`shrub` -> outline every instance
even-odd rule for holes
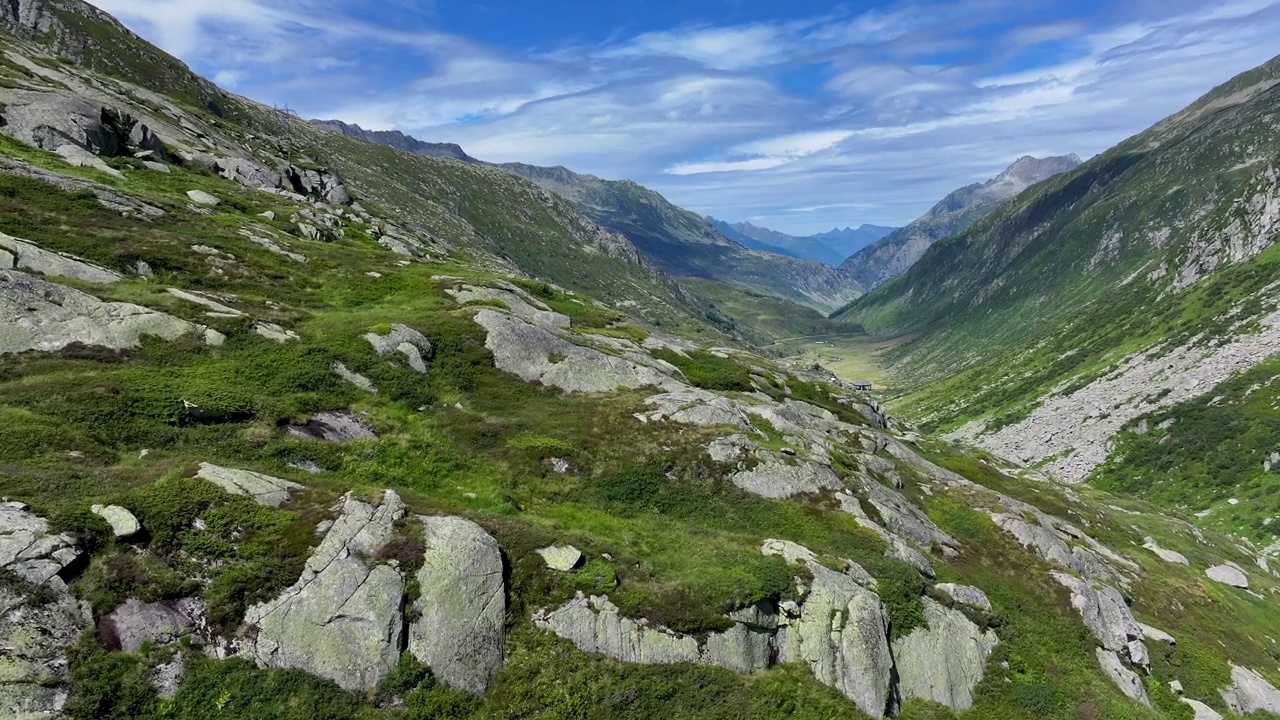
[[[754,389],[749,372],[745,367],[730,358],[722,358],[703,350],[690,350],[685,356],[666,348],[650,351],[654,357],[672,364],[682,371],[691,384],[704,389],[718,391],[736,391],[749,392]]]

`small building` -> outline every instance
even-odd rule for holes
[[[873,384],[870,380],[860,379],[853,382],[853,386],[855,390],[867,392],[872,390]]]

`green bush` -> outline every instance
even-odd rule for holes
[[[134,720],[151,717],[157,706],[157,692],[148,679],[148,669],[142,658],[136,655],[106,652],[100,647],[92,634],[85,634],[69,655],[72,692],[63,711],[70,720]]]
[[[260,671],[249,661],[237,658],[218,662],[193,653],[187,660],[187,673],[177,694],[166,707],[165,717],[174,720],[224,720],[228,718],[259,718],[275,720],[349,720],[357,716],[362,703],[360,698],[344,691],[332,682],[301,671],[276,669]]]
[[[683,354],[665,348],[650,351],[652,355],[677,367],[693,385],[709,390],[750,392],[754,389],[749,371],[739,363],[730,358],[722,358],[703,350],[690,350]]]

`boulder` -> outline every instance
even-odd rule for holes
[[[974,587],[949,583],[934,584],[934,589],[954,602],[989,613],[993,611],[992,604],[983,591]]]
[[[7,269],[13,268],[26,270],[48,276],[63,277],[90,283],[109,284],[121,280],[122,276],[116,272],[94,265],[74,256],[44,250],[31,243],[0,233],[0,252],[4,252],[11,257],[8,263],[0,262],[0,268]]]
[[[718,394],[697,388],[683,388],[673,392],[657,394],[647,398],[644,403],[653,409],[643,414],[645,421],[668,421],[705,427],[734,426],[745,428],[751,428],[748,418],[735,401]]]
[[[198,190],[191,190],[186,193],[191,201],[199,205],[212,207],[220,204],[221,200],[215,196],[204,191]]]
[[[119,179],[124,179],[124,175],[104,162],[101,158],[77,145],[66,144],[57,147],[53,152],[70,165],[78,167],[90,168]]]
[[[169,603],[163,602],[145,603],[135,598],[131,598],[101,620],[99,624],[99,635],[107,647],[136,653],[146,644],[157,646],[167,645],[192,634],[196,629],[196,617],[203,617],[202,602],[195,598]]]
[[[973,705],[973,691],[984,675],[986,662],[999,640],[995,633],[989,630],[983,631],[962,613],[944,606],[927,597],[923,599],[926,625],[893,642],[892,650],[898,677],[898,691],[903,702],[916,698],[941,704],[957,710],[968,710]]]
[[[542,557],[548,567],[554,570],[565,572],[573,570],[582,559],[582,553],[576,548],[570,545],[561,547],[553,545],[536,551]]]
[[[167,288],[166,292],[172,296],[191,303],[199,305],[221,316],[232,317],[244,316],[244,312],[224,304],[203,293],[175,288]],[[215,249],[207,248],[213,253],[221,253]],[[192,247],[198,252],[198,247]]]
[[[488,331],[486,346],[493,354],[496,367],[529,382],[538,382],[570,392],[590,393],[615,391],[620,388],[633,389],[649,386],[672,390],[683,386],[670,376],[651,367],[572,343],[542,326],[523,321],[510,315],[485,308],[476,313],[475,321]]]
[[[347,494],[341,502],[341,513],[307,561],[300,579],[277,598],[249,608],[244,621],[253,629],[246,642],[246,652],[262,667],[300,669],[330,680],[352,692],[372,690],[397,665],[402,640],[404,579],[395,568],[371,561],[393,536],[393,523],[404,515],[406,509],[397,494],[387,490],[377,507]]]
[[[402,324],[393,324],[391,333],[384,335],[370,332],[362,337],[370,343],[379,356],[385,357],[398,353],[404,356],[410,367],[417,372],[425,374],[428,368],[427,364],[434,356],[434,348],[429,339],[412,327]]]
[[[1228,708],[1236,715],[1244,715],[1258,711],[1280,714],[1280,692],[1269,681],[1253,670],[1231,663],[1231,684],[1219,691]]]
[[[1102,648],[1111,652],[1125,654],[1133,664],[1145,667],[1148,662],[1148,656],[1143,639],[1144,635],[1140,625],[1136,621],[1119,591],[1109,585],[1087,581],[1059,571],[1051,571],[1053,578],[1071,592],[1071,605],[1080,615],[1085,625],[1095,637]]]
[[[0,584],[0,715],[18,718],[58,718],[69,696],[68,652],[84,631],[93,627],[89,606],[71,596],[58,573],[80,555],[67,535],[51,535],[46,520],[29,512],[19,503],[0,503],[0,570],[11,573],[14,581]]]
[[[366,392],[373,394],[377,394],[377,389],[373,382],[368,378],[349,369],[345,364],[340,361],[334,361],[330,368],[341,378],[357,388]]]
[[[197,329],[195,325],[163,313],[129,303],[104,302],[86,293],[21,272],[0,269],[0,355],[31,350],[54,352],[74,343],[116,349],[135,348],[143,335],[153,335],[170,340]]]
[[[171,173],[171,170],[169,166],[163,163],[151,161],[143,161],[142,164],[145,168],[154,172],[165,174]]]
[[[1189,565],[1188,559],[1183,555],[1175,551],[1162,548],[1153,538],[1149,537],[1144,538],[1144,543],[1143,547],[1151,551],[1166,562],[1184,565]]]
[[[1109,679],[1127,696],[1145,705],[1151,704],[1141,677],[1136,673],[1124,665],[1116,653],[1100,647],[1095,649],[1095,654],[1100,666]]]
[[[263,506],[278,508],[289,500],[290,491],[302,489],[302,485],[286,480],[255,472],[221,467],[206,462],[201,464],[196,476],[214,483],[230,494],[247,495]]]
[[[141,525],[135,516],[127,509],[119,506],[95,504],[91,507],[91,511],[105,519],[112,528],[115,537],[120,538],[132,537],[141,531]]]
[[[667,629],[622,616],[620,610],[605,596],[586,596],[580,593],[574,599],[558,608],[541,610],[532,616],[535,625],[568,640],[583,651],[602,654],[624,662],[647,664],[689,663],[716,666],[744,673],[766,669],[770,665],[774,635],[778,625],[778,618],[772,608],[758,606],[733,613],[734,625],[727,631],[711,633],[700,643],[698,637],[676,633]]]
[[[1167,643],[1170,645],[1176,645],[1176,639],[1168,633],[1148,625],[1139,623],[1140,627],[1144,637],[1150,640]]]
[[[1204,573],[1208,578],[1217,582],[1238,588],[1247,589],[1249,585],[1248,577],[1242,569],[1234,563],[1228,562],[1228,563],[1208,568]]]
[[[348,411],[328,411],[315,414],[305,425],[285,425],[285,432],[293,437],[317,439],[330,442],[341,443],[356,440],[377,440],[378,436],[353,414]]]
[[[1185,698],[1178,698],[1181,702],[1191,707],[1194,714],[1192,720],[1223,720],[1223,716],[1212,708],[1202,702],[1196,700]]]
[[[472,522],[458,517],[421,517],[424,530],[425,550],[423,564],[416,576],[422,593],[413,605],[419,616],[409,628],[408,649],[419,660],[430,667],[436,678],[453,689],[478,694],[485,691],[503,663],[506,607],[502,557],[498,544],[484,529]]]
[[[288,330],[277,324],[266,322],[257,322],[253,324],[252,328],[255,333],[270,340],[283,344],[292,341],[300,340],[300,336],[292,330]]]

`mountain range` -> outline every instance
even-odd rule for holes
[[[0,716],[36,720],[428,720],[606,719],[1005,720],[1277,718],[1280,705],[1276,474],[1280,467],[1280,58],[1234,78],[1182,111],[1075,168],[1031,185],[928,248],[914,265],[829,318],[776,295],[834,302],[814,279],[853,282],[822,263],[753,251],[645,188],[548,167],[502,166],[394,149],[409,139],[327,129],[221,89],[81,0],[13,0],[0,8]],[[893,391],[841,379],[822,364],[831,352],[892,377]],[[753,325],[825,353],[791,356],[741,330]]]
[[[1082,161],[1076,154],[1039,159],[1027,156],[1018,159],[996,177],[986,182],[968,185],[949,194],[923,216],[905,227],[895,230],[882,239],[860,250],[842,262],[841,268],[866,288],[873,288],[906,271],[936,242],[961,232],[978,220],[993,212],[1005,202],[1032,186],[1079,166]]]
[[[732,240],[753,249],[815,260],[835,266],[839,266],[854,253],[893,232],[896,228],[866,224],[857,227],[835,228],[830,231],[810,236],[799,237],[793,236],[746,222],[729,223],[709,217],[705,218]]]

